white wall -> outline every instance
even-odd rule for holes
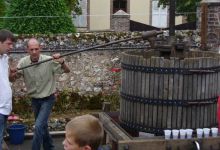
[[[151,13],[150,7],[151,9],[150,3],[151,5],[150,1],[152,0],[130,0],[130,12],[131,16],[130,18],[131,20],[146,24],[150,24],[150,14],[151,16],[150,11]]]
[[[90,0],[90,13],[89,11],[90,19],[90,23],[89,21],[90,26],[90,30],[109,30],[110,28],[110,0]]]

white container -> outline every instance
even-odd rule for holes
[[[205,138],[209,137],[210,133],[210,128],[203,128],[204,137],[207,137]]]
[[[178,139],[179,135],[179,130],[175,129],[173,129],[172,132],[173,139]]]
[[[186,129],[186,133],[187,139],[191,139],[192,137],[193,130],[191,129]]]
[[[184,129],[180,129],[180,139],[185,139],[186,137],[186,130]]]
[[[203,129],[199,128],[196,129],[197,137],[198,138],[202,138],[203,136]]]
[[[218,128],[214,127],[212,128],[211,129],[212,137],[217,137],[218,135]]]
[[[171,138],[171,130],[164,130],[165,139],[168,140]]]

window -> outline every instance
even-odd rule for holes
[[[80,27],[85,28],[87,27],[87,4],[88,6],[87,0],[80,0],[79,3],[81,7],[82,11],[82,15],[74,15],[73,13],[74,24],[76,27]]]
[[[113,13],[115,13],[119,10],[123,10],[123,11],[127,12],[127,0],[114,0],[113,3]]]
[[[156,27],[164,28],[167,27],[168,23],[167,21],[168,15],[168,7],[163,8],[162,6],[158,7],[158,0],[154,0],[153,2],[152,0],[152,25]]]

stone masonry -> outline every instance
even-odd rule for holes
[[[111,22],[111,29],[117,32],[129,31],[130,29],[130,18],[129,14],[128,14],[122,10],[117,11],[115,14],[113,14]]]
[[[120,61],[118,56],[120,55],[120,51],[111,51],[105,52],[99,51],[96,51],[92,52],[88,52],[76,54],[77,55],[66,56],[65,59],[66,64],[70,67],[71,71],[70,73],[66,74],[58,75],[57,78],[57,90],[61,91],[64,89],[70,89],[78,92],[83,95],[86,94],[93,94],[105,91],[109,91],[115,86],[113,78],[114,72],[111,72],[111,69],[115,67],[120,67],[119,63]],[[26,93],[26,88],[23,82],[23,78],[17,80],[12,84],[13,90],[13,94],[16,95],[25,95]],[[13,58],[13,64],[17,64],[18,60],[26,54],[14,54],[10,56]],[[51,55],[53,53],[46,53],[47,55]]]

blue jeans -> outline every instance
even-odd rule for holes
[[[7,116],[2,114],[0,114],[0,150],[2,150],[2,143],[5,129],[7,122]]]
[[[34,112],[35,120],[35,129],[32,144],[32,150],[40,150],[41,148],[42,143],[43,145],[44,150],[53,150],[54,148],[53,142],[48,130],[48,121],[50,113],[52,109],[53,105],[55,101],[55,96],[53,95],[47,97],[38,99],[34,98],[32,98],[32,107]]]

